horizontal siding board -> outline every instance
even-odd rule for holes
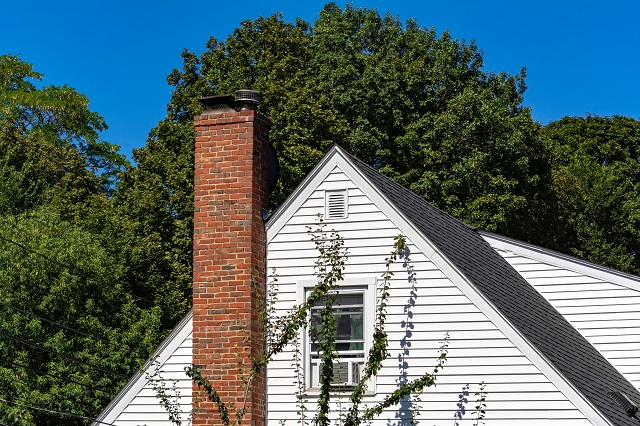
[[[277,258],[282,252],[290,254],[291,250],[296,250],[302,257],[309,258],[313,258],[317,257],[317,252],[309,237],[305,240],[301,241],[284,241],[271,243],[269,247],[270,254],[270,258]],[[381,247],[386,248],[390,251],[393,244],[393,240],[394,236],[375,236],[367,238],[366,237],[348,240],[348,247],[349,251],[359,248]]]
[[[481,369],[485,367],[503,366],[528,366],[530,364],[527,358],[522,355],[520,356],[497,356],[493,357],[487,356],[482,357],[478,356],[471,357],[449,356],[447,358],[447,364],[453,363],[457,363],[460,365],[474,365]],[[291,377],[291,364],[293,360],[291,357],[287,357],[270,362],[269,367],[273,371],[280,369],[288,371]],[[436,361],[432,357],[429,361],[430,362]]]
[[[291,221],[287,223],[290,225],[303,222],[307,223],[314,224],[318,221],[318,214],[325,215],[325,202],[323,198],[319,203],[311,206],[307,205],[302,206],[296,213],[296,221]],[[369,202],[365,202],[366,198],[360,197],[354,197],[349,194],[348,201],[348,216],[351,217],[354,215],[362,214],[364,219],[368,215],[375,214],[372,210],[372,204]],[[326,219],[327,223],[331,223],[336,219]]]
[[[338,222],[331,222],[328,229],[334,229],[339,232],[342,237],[346,239],[350,233],[360,233],[363,231],[373,231],[378,237],[383,232],[392,236],[397,236],[398,232],[397,228],[392,226],[389,221],[383,219],[375,221],[365,222],[358,222],[352,217],[350,221]],[[285,225],[274,238],[275,241],[281,241],[282,239],[295,238],[299,240],[309,239],[307,226],[312,226],[316,223],[312,221],[306,224]],[[290,235],[295,233],[296,237]]]
[[[307,280],[313,280],[314,278],[315,269],[312,265],[308,266],[300,266],[289,268],[286,267],[286,260],[279,261],[277,266],[273,262],[269,262],[270,272],[274,266],[275,267],[277,276],[281,278],[278,286],[283,287],[283,279],[301,279],[302,276]],[[369,276],[370,277],[377,277],[381,276],[384,269],[375,269],[370,265],[361,263],[359,264],[354,264],[352,257],[347,264],[347,268],[345,272],[345,278]],[[377,262],[377,264],[384,261],[384,257],[382,260]],[[434,285],[438,286],[439,285],[436,281]]]
[[[388,237],[395,238],[398,234],[398,229],[392,226],[386,227],[379,226],[382,224],[386,226],[390,225],[387,221],[383,221],[375,224],[364,224],[359,227],[359,229],[347,230],[343,230],[339,233],[345,240],[349,240],[353,238],[358,239],[368,238],[367,237],[366,231],[370,231],[368,235],[374,235],[377,237]],[[291,242],[310,241],[310,238],[306,228],[302,226],[286,226],[270,240],[269,245],[273,242],[277,243],[282,242],[282,243]]]
[[[355,220],[366,222],[377,222],[384,221],[386,218],[381,212],[362,212],[355,214],[350,210],[349,212],[348,220],[338,222],[337,220],[327,221],[327,230],[335,229],[339,231],[340,229],[353,224]],[[316,211],[311,214],[303,216],[296,215],[288,222],[287,226],[294,226],[298,225],[313,226],[317,224],[317,213],[324,213]]]
[[[368,266],[370,271],[369,273],[374,276],[378,276],[385,270],[384,265],[385,259],[388,254],[384,253],[355,253],[349,252],[346,265],[363,266]],[[305,258],[298,258],[298,257],[286,259],[287,258],[277,258],[269,259],[269,268],[275,268],[278,275],[282,275],[281,271],[285,268],[296,268],[296,272],[311,271],[312,278],[314,269],[313,263],[318,255]],[[411,264],[417,269],[422,262],[415,262]],[[430,266],[432,262],[424,262]],[[307,272],[305,275],[309,275]]]
[[[575,325],[581,322],[586,322],[607,320],[610,321],[610,325],[615,327],[614,323],[617,321],[626,320],[634,320],[638,318],[638,311],[618,312],[599,312],[595,313],[569,312],[567,308],[558,308],[558,311],[562,313],[569,321]]]
[[[538,269],[537,268],[524,271],[520,274],[529,279],[535,279],[558,278],[584,277],[582,275],[576,272],[566,270],[558,268],[544,268]]]
[[[534,285],[555,285],[582,284],[606,284],[599,280],[595,279],[587,279],[583,276],[576,275],[576,276],[555,277],[535,278],[528,279],[529,282]],[[527,277],[523,275],[526,280]]]
[[[636,304],[640,303],[640,293],[627,289],[617,289],[613,290],[607,289],[602,290],[584,291],[554,292],[549,292],[549,300],[557,301],[558,304],[571,303],[576,304],[593,303],[594,300],[602,300],[604,304],[608,304],[612,303],[619,304]]]
[[[615,290],[619,289],[619,287],[611,284],[602,282],[582,283],[548,283],[543,280],[535,283],[535,288],[544,295],[560,292],[571,292],[578,293],[584,291],[592,291]]]
[[[425,389],[425,395],[429,397],[425,399],[425,404],[440,402],[444,402],[449,403],[454,402],[454,408],[463,385],[451,385],[443,384],[441,387],[439,384],[434,387]],[[528,389],[530,390],[522,389],[517,390],[524,398],[530,401],[543,402],[554,402],[560,404],[567,404],[566,397],[561,392],[545,391],[542,389]],[[270,403],[281,409],[276,411],[286,411],[291,403],[291,395],[274,394],[270,396]],[[492,383],[492,390],[488,395],[491,402],[502,403],[507,403],[512,398],[511,391],[496,391]],[[469,395],[468,399],[471,405],[476,404],[476,398],[474,394],[478,391],[478,384],[472,384],[469,390]],[[309,396],[305,398],[313,404],[317,401],[317,397]],[[345,391],[343,395],[348,398],[349,392]],[[334,393],[332,397],[339,398]],[[504,385],[495,384],[496,387]],[[373,401],[379,398],[372,398]]]
[[[551,395],[564,395],[559,393],[556,387],[548,381],[543,382],[503,383],[491,382],[487,384],[487,394],[493,394],[494,392],[503,393],[509,395],[513,398],[513,394],[521,395],[523,400],[530,400],[532,393],[536,395],[533,399],[544,399]],[[269,399],[275,401],[288,401],[293,404],[297,400],[295,389],[291,384],[291,378],[288,383],[284,381],[269,381]],[[460,381],[450,383],[438,380],[436,386],[426,391],[433,391],[457,396],[460,392],[462,387],[469,383]],[[470,382],[475,392],[478,388],[478,383]],[[376,399],[371,397],[367,396],[371,400]]]
[[[589,305],[571,306],[566,306],[562,305],[557,307],[558,310],[565,315],[571,315],[587,313],[588,314],[608,314],[615,317],[619,314],[635,313],[637,319],[638,311],[638,306],[628,305],[620,305],[614,303],[607,305],[601,299],[590,306]]]
[[[479,367],[474,365],[454,367],[445,364],[444,371],[438,374],[437,379],[438,384],[443,383],[478,383],[484,380],[489,380],[493,383],[539,383],[549,381],[535,366],[529,365],[497,366],[485,366]],[[403,374],[398,372],[397,364],[394,368],[388,365],[381,370],[376,379],[376,391],[382,394],[393,391],[397,386],[398,381]],[[421,366],[418,362],[414,367],[410,366],[406,369],[410,378],[416,379],[425,374],[431,374],[436,360]],[[287,369],[272,369],[269,374],[272,380],[292,380],[291,368]]]
[[[488,426],[508,426],[519,425],[530,426],[551,425],[574,426],[591,425],[577,409],[545,409],[543,405],[539,408],[533,407],[528,409],[523,407],[514,407],[509,410],[503,409],[487,409],[483,422]],[[424,402],[418,419],[424,424],[430,425],[438,421],[437,425],[453,425],[453,417],[456,410],[456,403],[454,402],[452,407],[444,407],[440,410],[430,410],[428,402]],[[295,424],[298,418],[295,411],[278,411],[269,414],[270,425],[277,425],[282,420],[286,421],[285,425]],[[397,424],[398,418],[396,409],[389,409],[382,413],[379,419],[373,421],[371,425],[390,425]],[[472,424],[473,420],[470,415],[461,426]],[[473,411],[470,405],[469,412]]]
[[[592,343],[605,345],[608,344],[634,343],[640,341],[640,335],[634,334],[629,334],[628,331],[623,334],[617,335],[613,334],[601,335],[594,335],[588,336],[588,340]],[[621,333],[626,330],[619,330]]]
[[[422,405],[424,411],[447,411],[451,413],[451,418],[456,410],[458,401],[457,395],[447,394],[440,394],[436,396],[429,392],[425,397],[425,401]],[[540,399],[534,400],[539,403],[541,407],[551,410],[576,411],[575,407],[564,398],[562,399]],[[495,394],[491,394],[488,404],[491,411],[501,411],[508,412],[514,409],[508,394],[502,394],[504,399],[497,399]],[[290,410],[290,403],[286,402],[277,403],[269,402],[274,413],[278,412],[282,413]],[[471,409],[476,402],[472,393],[468,399],[468,408]],[[381,402],[380,398],[375,400],[375,402]],[[311,400],[311,406],[315,401]],[[345,392],[346,396],[349,393]]]

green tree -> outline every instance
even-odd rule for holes
[[[163,328],[168,329],[177,323],[191,305],[193,209],[193,126],[182,126],[165,119],[151,133],[145,149],[134,150],[133,158],[138,163],[136,167],[130,167],[123,173],[113,200],[114,215],[122,226],[113,226],[121,243],[117,245],[127,265],[127,281],[136,285],[135,293],[163,308]],[[157,132],[162,132],[165,144],[157,140]]]
[[[166,117],[151,132],[147,145],[133,154],[139,166],[128,169],[122,177],[118,199],[125,213],[136,216],[134,234],[140,244],[130,249],[138,264],[136,275],[147,280],[150,295],[159,305],[187,307],[190,281],[193,175],[193,116],[202,110],[197,98],[251,87],[263,94],[259,110],[272,120],[270,139],[278,152],[281,173],[273,198],[273,208],[285,199],[334,142],[343,145],[347,150],[460,219],[483,228],[530,240],[536,240],[535,217],[549,173],[546,149],[527,108],[522,107],[525,72],[513,75],[484,72],[482,54],[474,44],[452,38],[447,31],[438,35],[435,30],[422,28],[413,20],[404,24],[391,15],[381,16],[375,10],[327,4],[313,25],[303,21],[285,22],[279,14],[244,22],[224,42],[211,38],[201,56],[184,50],[182,70],[174,70],[167,79],[173,90]]]
[[[88,198],[103,195],[102,180],[88,169],[84,156],[73,147],[68,145],[56,145],[37,134],[20,134],[9,129],[0,122],[0,215],[22,213],[46,204],[54,204],[72,216]]]
[[[76,225],[65,221],[54,208],[44,207],[16,216],[4,216],[0,221],[0,400],[0,422],[18,425],[62,425],[85,424],[83,420],[24,407],[28,406],[92,417],[111,399],[129,377],[144,361],[160,339],[160,313],[158,308],[141,309],[122,282],[123,270],[120,259],[114,258],[101,246],[99,237]]]
[[[118,146],[99,139],[99,132],[107,128],[106,122],[98,113],[90,111],[88,98],[67,86],[58,86],[50,85],[39,88],[31,81],[42,80],[42,74],[34,71],[32,65],[21,60],[18,56],[8,55],[0,55],[0,117],[1,133],[8,134],[29,135],[48,142],[52,146],[74,147],[83,157],[87,167],[100,177],[105,188],[111,187],[115,182],[116,175],[127,163],[126,158],[118,152]]]
[[[23,425],[48,424],[53,425],[86,424],[77,417],[48,413],[28,406],[89,417],[95,415],[113,396],[156,346],[162,336],[160,309],[134,296],[142,291],[128,273],[130,261],[121,247],[129,245],[132,223],[118,213],[112,197],[116,176],[127,163],[114,146],[98,139],[98,133],[106,127],[103,118],[88,109],[88,99],[67,86],[37,88],[30,80],[43,77],[17,56],[0,55],[0,400],[0,423]]]
[[[543,130],[543,134],[550,142],[554,150],[553,165],[553,200],[557,223],[555,237],[545,242],[549,246],[590,261],[635,274],[640,274],[640,183],[640,121],[622,116],[606,117],[589,116],[585,117],[567,117],[548,124]]]

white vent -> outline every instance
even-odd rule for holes
[[[325,201],[326,211],[325,215],[326,219],[332,220],[339,219],[343,219],[347,218],[348,214],[348,201],[347,190],[340,190],[336,191],[325,191]]]

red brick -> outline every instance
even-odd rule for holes
[[[202,367],[202,372],[220,393],[225,403],[241,407],[244,396],[243,380],[237,373],[240,360],[249,369],[249,355],[259,356],[264,344],[255,293],[264,298],[265,286],[265,232],[261,217],[261,208],[268,208],[266,162],[269,121],[254,111],[231,111],[208,111],[195,118],[196,135],[195,154],[195,188],[193,283],[193,363]],[[264,426],[265,379],[262,375],[253,381],[247,400],[247,413],[243,425]],[[220,420],[216,407],[198,397],[198,389],[194,388],[193,426],[220,425]],[[252,343],[246,342],[250,334]],[[252,284],[258,287],[252,291]]]

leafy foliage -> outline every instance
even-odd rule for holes
[[[126,280],[136,285],[135,293],[163,308],[163,328],[171,328],[181,318],[191,305],[193,211],[193,125],[182,126],[165,119],[151,132],[149,141],[144,148],[134,151],[134,160],[138,163],[136,167],[129,167],[122,175],[112,202],[119,218],[123,222],[120,237],[126,239],[119,247],[128,267]],[[158,133],[162,133],[163,141],[158,140]]]
[[[61,87],[51,85],[38,88],[29,80],[42,80],[42,75],[34,71],[32,65],[22,61],[17,56],[0,55],[0,121],[3,133],[14,132],[21,135],[31,135],[39,139],[46,140],[50,145],[72,147],[80,153],[86,162],[86,166],[101,177],[103,185],[107,188],[114,184],[117,173],[127,164],[125,157],[118,153],[119,146],[100,140],[97,133],[108,128],[100,114],[88,110],[89,99],[66,85]]]
[[[122,268],[98,243],[94,235],[63,220],[55,210],[44,207],[19,216],[6,216],[0,220],[0,311],[0,398],[28,405],[92,417],[109,401],[130,375],[144,361],[160,339],[158,308],[144,311],[119,283]],[[21,408],[0,402],[0,421],[18,425],[54,424],[85,424],[68,417]]]
[[[484,71],[481,53],[474,44],[454,39],[446,32],[438,36],[435,30],[421,28],[412,20],[404,25],[391,15],[381,16],[375,11],[348,6],[342,10],[334,4],[327,4],[313,26],[301,21],[286,23],[277,15],[244,22],[224,43],[212,38],[207,44],[208,50],[199,57],[189,52],[183,52],[183,71],[174,70],[168,80],[175,87],[169,110],[169,119],[189,125],[192,116],[201,110],[196,97],[249,87],[262,92],[264,101],[259,107],[273,122],[270,138],[279,153],[282,176],[275,198],[276,204],[283,200],[318,161],[331,144],[338,142],[352,153],[461,219],[488,229],[504,231],[514,219],[526,216],[528,198],[534,196],[545,173],[544,148],[528,109],[521,106],[524,89],[524,71],[517,75],[493,74]]]
[[[88,109],[88,99],[69,87],[46,86],[38,89],[30,80],[43,77],[17,56],[0,55],[0,400],[0,422],[18,425],[48,424],[53,425],[86,424],[83,419],[95,416],[147,357],[162,337],[160,308],[147,306],[132,294],[139,289],[128,278],[128,262],[120,248],[127,243],[127,221],[118,214],[111,198],[116,175],[126,163],[114,145],[99,140],[97,133],[107,127],[102,117]]]
[[[37,135],[22,135],[0,127],[0,215],[24,213],[45,204],[54,204],[70,215],[77,213],[77,209],[87,199],[102,193],[100,179],[87,169],[84,157],[75,149],[67,145],[57,146]]]
[[[193,117],[203,110],[197,98],[251,87],[263,94],[259,110],[272,121],[270,140],[278,152],[281,172],[278,186],[272,195],[272,208],[280,204],[316,164],[332,144],[339,143],[352,153],[458,218],[482,228],[533,241],[545,221],[536,219],[549,175],[548,151],[538,134],[539,126],[531,119],[530,111],[522,106],[525,72],[514,75],[484,71],[481,51],[474,44],[452,38],[448,33],[419,27],[415,20],[403,23],[391,15],[382,16],[374,10],[347,6],[343,9],[330,2],[312,25],[301,20],[286,23],[280,14],[243,22],[225,41],[210,38],[202,55],[184,50],[182,69],[173,70],[167,79],[173,90],[166,117],[151,132],[146,146],[133,152],[137,167],[128,168],[122,176],[116,200],[131,227],[131,245],[128,249],[131,278],[146,296],[164,309],[163,325],[172,326],[189,306],[191,259],[193,172]]]
[[[624,117],[567,117],[547,125],[543,132],[554,148],[553,167],[553,196],[550,200],[554,204],[556,226],[552,237],[544,242],[548,246],[581,257],[587,260],[636,274],[640,273],[640,217],[640,121]]]

